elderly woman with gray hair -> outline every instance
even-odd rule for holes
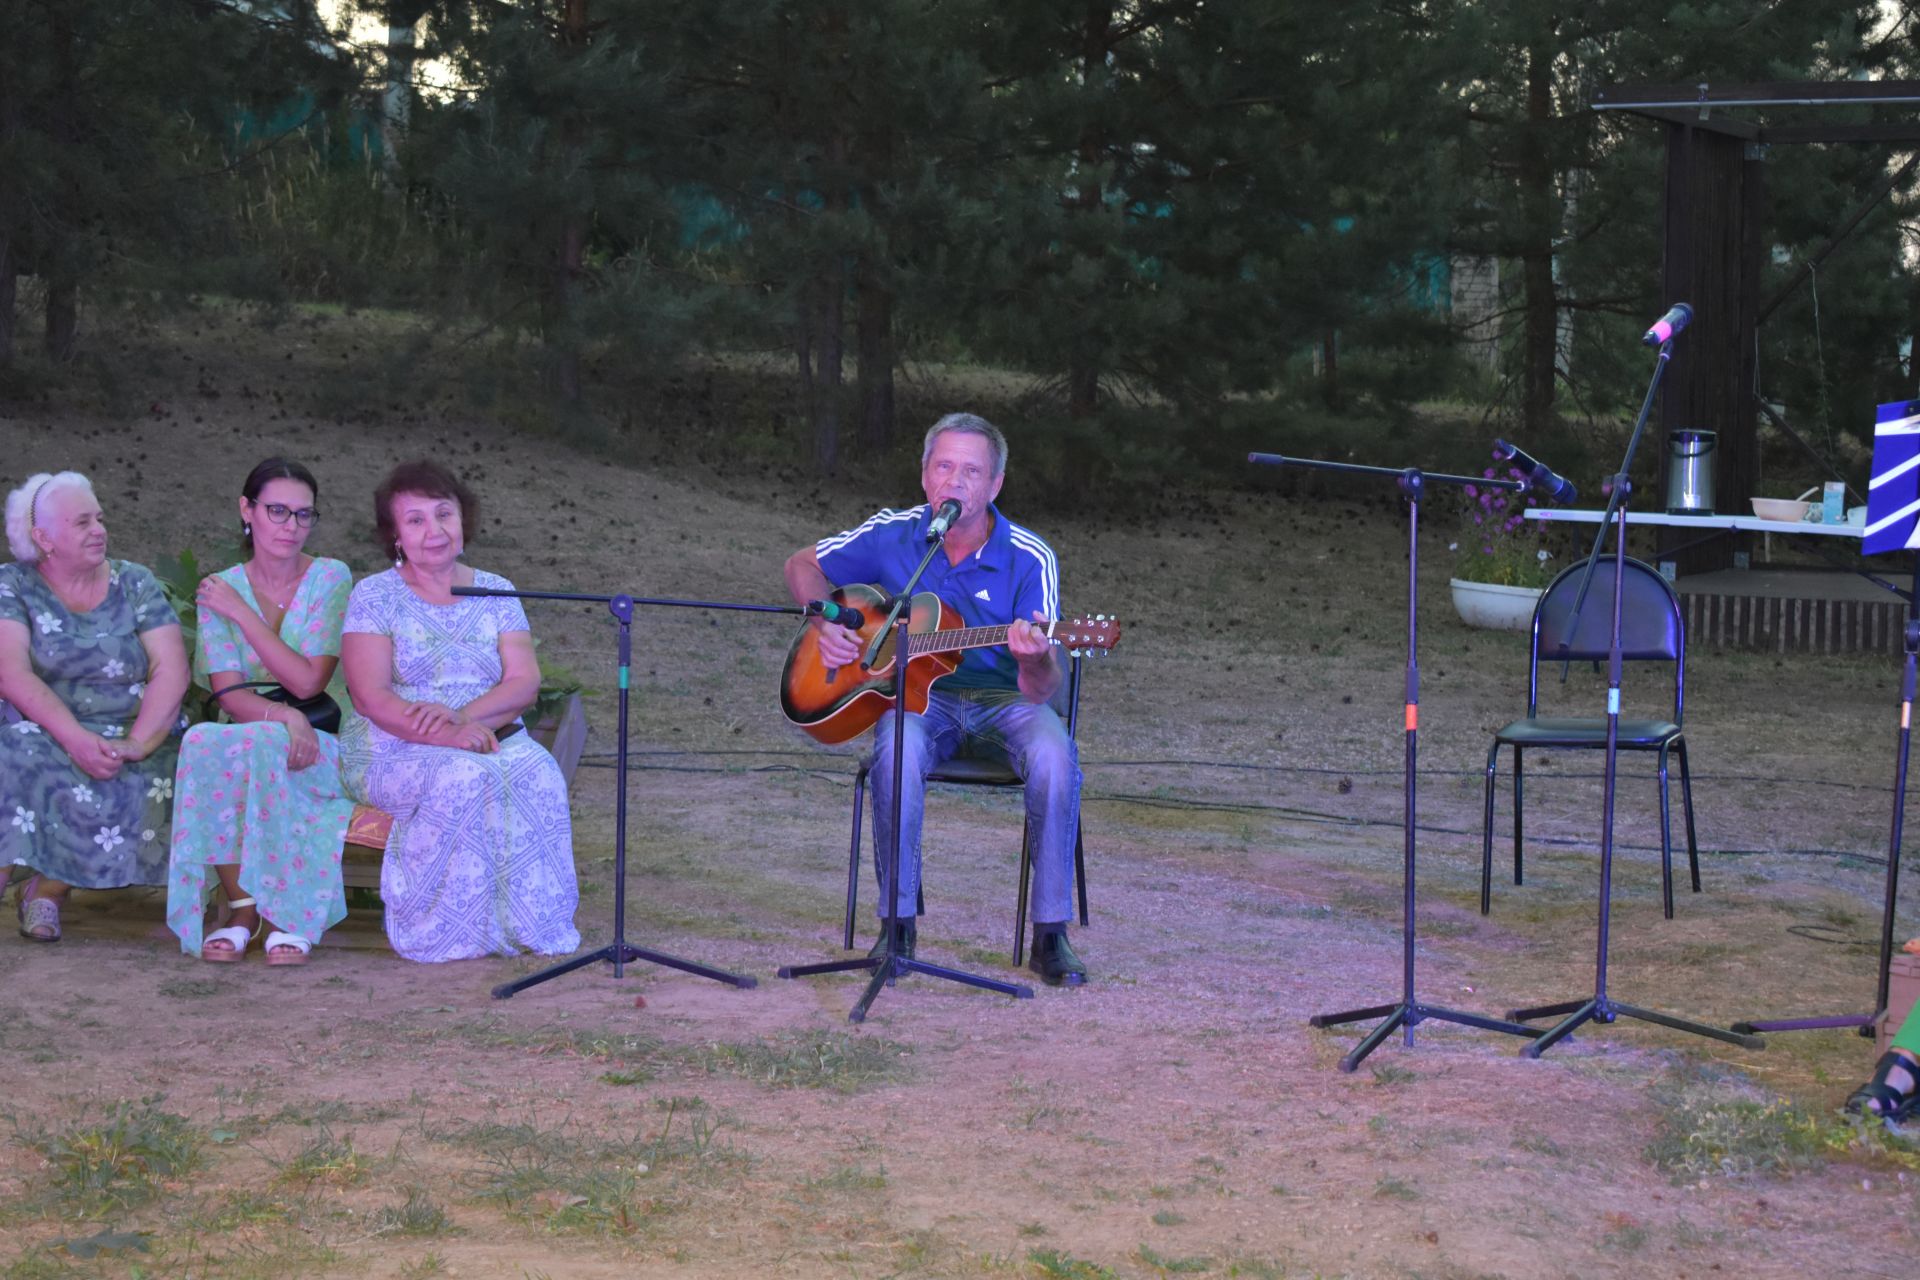
[[[97,889],[164,883],[170,849],[170,814],[180,709],[190,676],[180,625],[150,569],[107,557],[107,534],[99,503],[86,476],[66,472],[32,476],[6,499],[6,531],[15,562],[0,566],[0,696],[20,718],[0,727],[0,867],[24,866],[31,872],[19,891],[19,933],[36,942],[55,942],[61,935],[60,908],[70,887]]]

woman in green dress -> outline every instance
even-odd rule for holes
[[[60,908],[71,886],[94,889],[162,884],[168,863],[171,802],[181,703],[190,678],[180,627],[150,569],[107,557],[107,530],[90,483],[78,472],[34,475],[6,500],[6,528],[15,563],[0,566],[0,696],[20,718],[0,727],[0,866],[24,866],[32,872],[19,891],[20,934],[34,941],[53,942],[61,936]]]
[[[268,929],[262,947],[267,965],[302,965],[321,934],[345,916],[340,853],[354,804],[341,790],[338,739],[313,728],[300,710],[233,685],[270,680],[303,700],[325,690],[335,671],[352,577],[345,563],[307,554],[303,548],[319,515],[317,482],[305,466],[277,456],[258,464],[243,482],[238,508],[248,559],[205,579],[198,588],[197,668],[216,692],[231,722],[198,724],[185,734],[177,769],[167,920],[187,953],[218,964],[240,961],[251,939]],[[226,926],[203,936],[204,904],[216,878],[232,913]]]

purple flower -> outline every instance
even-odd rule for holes
[[[1483,475],[1485,478],[1492,479],[1496,477],[1496,469],[1489,467],[1483,470]]]
[[[1480,525],[1484,523],[1484,516],[1476,511],[1472,516],[1473,524]]]
[[[1464,493],[1469,498],[1477,498],[1479,494],[1477,486],[1471,484],[1464,486]]]
[[[1494,549],[1490,543],[1482,546],[1482,551],[1484,554],[1491,555],[1494,553]]]
[[[1508,500],[1503,496],[1494,498],[1491,505],[1493,510],[1504,510],[1508,504]]]

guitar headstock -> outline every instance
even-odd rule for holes
[[[1066,646],[1071,656],[1080,657],[1099,655],[1111,650],[1120,638],[1121,626],[1117,618],[1102,614],[1082,615],[1060,619],[1052,629],[1052,640]]]

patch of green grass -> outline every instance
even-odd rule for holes
[[[350,1186],[363,1181],[373,1167],[369,1157],[357,1150],[350,1135],[344,1138],[337,1138],[323,1126],[321,1134],[299,1151],[281,1167],[280,1177],[290,1182],[317,1183],[333,1186]]]
[[[430,1251],[419,1259],[409,1263],[402,1264],[398,1272],[399,1280],[425,1280],[429,1277],[447,1274],[448,1268],[446,1261],[437,1253]]]
[[[1166,1227],[1179,1225],[1186,1222],[1187,1218],[1182,1214],[1173,1210],[1159,1210],[1152,1215],[1151,1220],[1155,1225]]]
[[[1036,1275],[1054,1280],[1116,1280],[1115,1273],[1107,1267],[1052,1249],[1041,1249],[1028,1252],[1027,1260]]]
[[[373,1234],[383,1236],[437,1236],[452,1233],[455,1229],[443,1207],[433,1201],[421,1187],[408,1188],[407,1199],[401,1204],[382,1207],[369,1216],[369,1228]]]
[[[82,1120],[60,1129],[22,1135],[25,1142],[45,1156],[55,1174],[53,1190],[63,1209],[77,1216],[93,1214],[107,1208],[136,1206],[154,1197],[163,1180],[186,1175],[202,1164],[201,1135],[186,1118],[160,1109],[161,1095],[152,1095],[137,1102],[119,1101],[108,1119],[95,1123]]]
[[[1167,1257],[1159,1254],[1143,1243],[1137,1248],[1135,1256],[1142,1265],[1160,1274],[1188,1274],[1210,1270],[1213,1265],[1211,1258],[1203,1256],[1180,1258]]]
[[[906,1044],[871,1036],[854,1036],[838,1032],[813,1032],[794,1037],[740,1042],[711,1042],[689,1051],[694,1065],[712,1073],[725,1073],[774,1087],[827,1089],[850,1094],[872,1085],[901,1081],[909,1076],[907,1059],[912,1050]]]
[[[428,1133],[430,1138],[479,1151],[483,1165],[466,1183],[478,1197],[498,1202],[510,1212],[540,1220],[550,1229],[630,1236],[648,1231],[662,1218],[676,1211],[684,1183],[712,1184],[722,1177],[744,1171],[750,1161],[723,1137],[730,1123],[710,1115],[700,1099],[670,1099],[657,1132],[650,1127],[625,1135],[607,1136],[567,1120],[557,1125],[487,1123]]]
[[[908,1078],[910,1046],[883,1038],[822,1031],[778,1038],[734,1042],[712,1041],[683,1046],[668,1045],[650,1037],[569,1029],[507,1030],[491,1023],[464,1023],[444,1030],[485,1047],[524,1048],[543,1055],[565,1054],[618,1065],[600,1077],[604,1082],[619,1085],[647,1083],[673,1067],[709,1074],[736,1076],[775,1088],[823,1088],[845,1093]]]
[[[815,1193],[853,1193],[884,1189],[890,1181],[884,1165],[868,1168],[865,1164],[855,1163],[837,1167],[823,1177],[806,1179],[803,1185],[807,1191]]]
[[[1387,1176],[1377,1180],[1373,1193],[1376,1197],[1405,1200],[1414,1200],[1420,1198],[1420,1192],[1411,1184],[1397,1177]]]
[[[157,988],[159,995],[179,999],[198,999],[220,994],[228,990],[231,984],[212,978],[168,979],[160,983]]]
[[[1654,1100],[1660,1111],[1656,1135],[1643,1152],[1647,1160],[1679,1181],[1712,1176],[1736,1177],[1781,1173],[1813,1167],[1823,1160],[1827,1147],[1820,1134],[1821,1122],[1785,1098],[1766,1098],[1740,1080],[1729,1077],[1699,1076],[1663,1084],[1654,1091]]]

